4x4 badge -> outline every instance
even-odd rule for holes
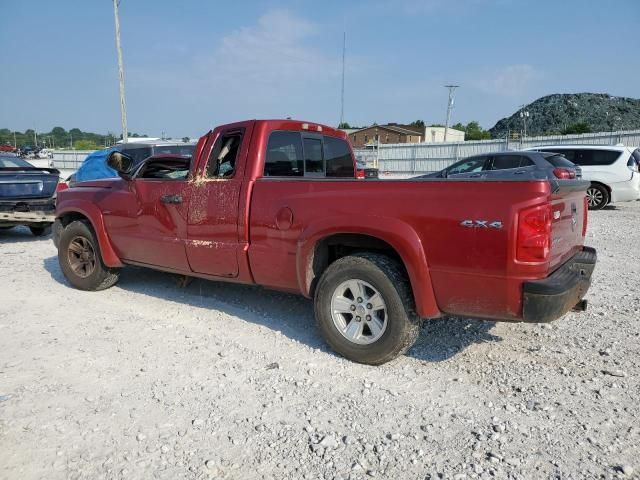
[[[487,228],[502,229],[503,225],[501,221],[493,221],[491,222],[487,220],[464,220],[459,224],[464,227],[475,228]]]

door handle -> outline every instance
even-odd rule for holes
[[[180,195],[162,195],[160,199],[162,203],[169,204],[178,204],[182,203],[182,196]]]
[[[471,178],[476,178],[481,177],[482,174],[478,173],[474,173],[476,174],[472,174],[468,177]]]

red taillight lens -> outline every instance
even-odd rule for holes
[[[551,243],[551,233],[552,209],[550,204],[538,206],[525,209],[520,212],[518,218],[517,248],[516,255],[517,260],[523,262],[543,262],[547,260],[549,256]]]
[[[585,196],[583,199],[583,221],[582,236],[585,237],[586,235],[587,228],[588,222],[588,198]]]
[[[365,174],[364,170],[356,170],[356,178],[359,179],[363,179],[365,178]]]
[[[563,168],[555,168],[553,171],[555,177],[561,179],[573,179],[577,176],[574,170]]]

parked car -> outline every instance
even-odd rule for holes
[[[361,179],[379,179],[379,172],[377,168],[367,167],[365,162],[357,159],[356,162],[356,178]]]
[[[541,146],[528,149],[543,152],[554,152],[562,155],[575,164],[581,166],[583,178],[591,182],[590,187],[586,190],[590,209],[597,210],[602,208],[611,203],[638,200],[640,196],[640,149],[622,146],[574,145],[553,145],[549,146]]]
[[[5,153],[12,153],[16,152],[17,149],[12,145],[7,145],[9,144],[5,145],[0,145],[0,152]]]
[[[503,178],[554,179],[580,179],[582,175],[581,169],[560,154],[551,153],[507,151],[477,155],[463,159],[438,172],[419,176],[414,178],[488,178],[498,179]]]
[[[59,177],[59,171],[55,169],[34,167],[26,161],[19,157],[7,154],[0,154],[0,228],[5,229],[20,225],[27,225],[34,236],[40,236],[46,234],[55,218],[55,195]]]
[[[206,279],[258,285],[313,297],[317,323],[324,338],[335,351],[359,363],[381,364],[406,351],[417,338],[421,318],[435,318],[444,314],[509,321],[542,322],[554,320],[573,308],[585,309],[584,298],[596,260],[595,250],[583,246],[587,223],[586,190],[588,183],[575,179],[562,182],[524,177],[492,179],[442,179],[363,181],[355,179],[355,161],[346,133],[327,126],[291,120],[252,120],[217,127],[199,139],[192,159],[178,156],[151,157],[139,164],[127,153],[111,152],[108,161],[121,177],[78,183],[59,193],[54,240],[62,272],[72,286],[85,290],[101,290],[116,284],[122,266],[135,265]]]
[[[165,154],[173,154],[191,156],[196,145],[192,143],[180,143],[155,140],[157,141],[137,141],[129,143],[117,145],[108,149],[105,149],[94,152],[87,157],[76,172],[72,176],[70,181],[85,181],[103,178],[114,178],[118,176],[117,172],[108,166],[106,162],[108,155],[114,151],[125,152],[134,159],[135,165],[139,165],[143,160],[151,156]]]

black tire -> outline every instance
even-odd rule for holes
[[[610,196],[607,188],[600,184],[593,183],[588,187],[587,192],[588,206],[589,210],[600,210],[608,204],[610,200]]]
[[[85,221],[78,220],[71,223],[63,230],[60,236],[58,248],[58,258],[60,267],[67,280],[75,287],[82,290],[95,291],[106,289],[112,286],[119,280],[119,269],[110,268],[105,266],[102,260],[98,242],[91,226]],[[92,251],[93,255],[85,260],[90,265],[83,269],[78,263],[83,263],[75,249],[79,245],[87,245],[87,251]]]
[[[29,226],[29,229],[33,235],[37,237],[49,235],[51,232],[51,227],[50,223],[45,225],[41,225]]]
[[[416,341],[420,328],[420,319],[416,314],[410,285],[402,265],[394,259],[382,254],[364,252],[341,258],[330,265],[321,276],[316,288],[314,302],[316,320],[321,334],[333,350],[350,360],[360,363],[378,365],[385,363],[406,352]],[[368,283],[380,294],[386,306],[386,328],[380,337],[371,343],[363,345],[351,341],[337,328],[332,316],[332,308],[331,303],[334,292],[345,282],[356,279]]]

